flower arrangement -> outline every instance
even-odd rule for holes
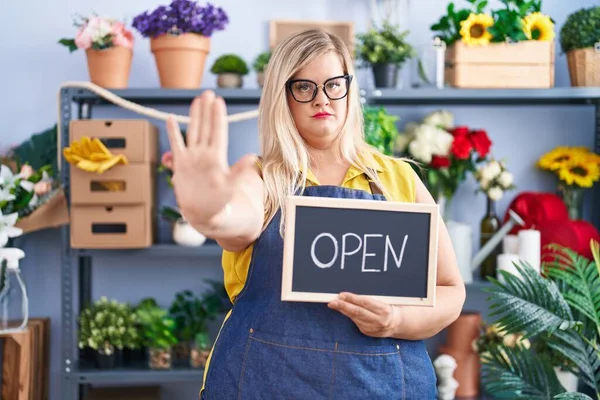
[[[95,14],[88,17],[78,16],[74,21],[74,26],[79,29],[75,38],[64,38],[59,40],[59,43],[65,46],[72,52],[81,49],[85,50],[89,49],[102,50],[118,46],[130,49],[133,47],[134,39],[132,32],[126,28],[124,23],[111,18],[101,17]]]
[[[456,42],[461,41],[468,45],[486,45],[490,43],[511,42],[517,42],[530,40],[551,41],[555,38],[554,22],[550,17],[541,13],[541,0],[500,0],[504,7],[487,13],[488,0],[466,0],[471,4],[469,8],[457,9],[453,2],[448,3],[447,12],[437,22],[431,25],[430,29],[449,47]]]
[[[404,152],[425,166],[426,172],[426,181],[435,199],[443,196],[448,199],[453,197],[458,187],[466,178],[468,172],[475,173],[477,164],[485,160],[490,151],[492,143],[484,129],[471,129],[466,126],[454,126],[454,116],[445,109],[428,114],[420,124],[413,123],[407,124],[405,132],[397,137],[396,150],[400,152]]]
[[[500,200],[503,196],[505,191],[512,189],[516,187],[513,183],[514,179],[513,175],[507,170],[506,165],[504,161],[499,161],[491,158],[476,170],[475,177],[479,185],[477,192],[481,191],[486,194],[486,196],[495,201]]]
[[[47,201],[54,192],[56,182],[52,176],[52,167],[49,165],[44,166],[35,171],[30,164],[25,164],[20,167],[19,172],[15,173],[12,168],[4,164],[0,164],[0,247],[6,246],[10,239],[19,236],[23,233],[22,229],[16,227],[18,221],[28,216]]]
[[[507,362],[509,361],[508,357],[504,350],[508,348],[512,349],[518,346],[524,349],[530,349],[532,345],[529,339],[526,339],[522,333],[505,333],[498,324],[490,324],[482,323],[480,336],[475,339],[472,344],[473,350],[480,355],[480,358],[485,358],[488,354],[490,350],[499,349],[502,354],[506,357]]]
[[[558,189],[569,211],[569,215],[571,219],[579,219],[581,215],[581,211],[583,199],[583,191],[591,186],[600,179],[600,155],[593,153],[586,147],[577,147],[559,146],[541,156],[538,160],[537,165],[540,169],[551,172],[557,176],[559,182]]]
[[[145,37],[157,37],[165,34],[176,35],[180,35],[186,33],[193,33],[208,37],[211,37],[214,32],[223,30],[229,21],[228,16],[222,8],[216,7],[209,3],[205,6],[200,5],[196,1],[186,0],[174,0],[167,6],[160,6],[150,12],[146,11],[138,15],[133,19],[132,26],[140,32]]]
[[[137,317],[131,306],[125,303],[120,303],[115,300],[110,300],[104,296],[89,307],[83,310],[79,316],[78,347],[81,349],[90,348],[102,355],[109,356],[113,355],[117,349],[121,350],[125,348],[135,349],[139,347],[140,343],[140,338],[137,326]]]

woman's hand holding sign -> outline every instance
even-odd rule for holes
[[[336,310],[353,320],[361,332],[367,336],[378,337],[391,337],[395,335],[401,323],[401,308],[395,305],[391,305],[374,299],[368,296],[357,295],[350,293],[341,293],[338,298],[329,302],[328,306],[332,309]]]

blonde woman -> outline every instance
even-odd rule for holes
[[[259,128],[262,158],[248,155],[230,167],[227,162],[228,126],[224,101],[208,90],[192,102],[186,144],[182,138],[177,123],[170,118],[168,129],[173,156],[174,190],[180,208],[191,224],[207,236],[216,239],[224,250],[223,263],[225,286],[234,305],[224,322],[209,358],[200,395],[200,399],[434,399],[436,395],[436,377],[423,340],[439,332],[459,316],[466,295],[446,228],[440,228],[436,297],[438,303],[434,308],[392,306],[364,296],[344,293],[328,304],[285,302],[280,301],[283,245],[282,232],[286,196],[299,193],[312,196],[433,203],[433,199],[407,162],[380,154],[364,142],[361,106],[350,54],[340,39],[321,30],[310,30],[289,37],[274,50],[267,69],[259,110]]]

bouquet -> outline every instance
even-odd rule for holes
[[[475,172],[475,177],[479,184],[479,187],[476,192],[480,191],[484,193],[492,200],[496,201],[501,199],[505,191],[515,188],[513,175],[506,169],[505,162],[492,159],[485,163]]]
[[[551,41],[555,38],[554,22],[550,17],[541,13],[541,0],[500,0],[504,7],[489,12],[485,10],[489,2],[485,0],[467,0],[471,6],[467,8],[457,9],[454,3],[450,2],[447,7],[447,14],[443,16],[429,28],[448,46],[460,41],[468,45],[486,45],[490,43],[515,42],[531,40]]]
[[[36,171],[28,164],[22,165],[17,174],[7,165],[0,163],[0,247],[6,246],[9,239],[20,236],[24,231],[17,227],[17,223],[20,219],[28,216],[35,210],[41,206],[50,196],[54,188],[54,181],[51,175],[51,167],[48,165],[41,168]]]
[[[93,15],[90,17],[84,17],[80,16],[74,20],[74,25],[79,29],[75,38],[64,38],[58,41],[72,52],[81,49],[85,50],[90,49],[101,50],[119,46],[132,49],[134,40],[132,32],[126,28],[124,23],[113,19]]]
[[[426,182],[435,199],[441,196],[448,198],[453,197],[459,185],[466,179],[467,173],[476,171],[476,165],[484,160],[489,153],[492,143],[489,138],[486,131],[481,129],[473,130],[465,126],[454,127],[454,119],[452,114],[444,110],[428,114],[420,124],[407,124],[406,131],[397,138],[396,145],[396,151],[406,153],[417,161],[424,165],[426,172]]]
[[[537,164],[539,168],[552,172],[558,177],[559,181],[566,185],[581,188],[590,188],[600,177],[600,155],[591,152],[585,147],[568,147],[560,146],[542,155]]]
[[[150,12],[146,11],[138,15],[133,19],[132,26],[140,32],[145,37],[153,38],[164,34],[179,35],[187,33],[193,33],[209,37],[216,31],[224,30],[229,21],[228,17],[222,8],[216,7],[209,3],[205,6],[201,6],[197,2],[189,0],[173,0],[169,6],[160,6]]]

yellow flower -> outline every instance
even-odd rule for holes
[[[586,188],[592,187],[593,183],[600,178],[600,168],[597,162],[593,158],[586,154],[580,154],[572,158],[561,167],[558,171],[559,179],[570,185],[574,185]]]
[[[491,15],[483,13],[479,14],[475,14],[471,13],[468,18],[460,23],[461,27],[460,34],[462,38],[462,41],[468,45],[485,45],[489,43],[492,37],[492,35],[486,30],[493,25],[494,21]]]
[[[522,22],[523,26],[523,31],[529,40],[551,41],[555,38],[554,25],[550,17],[539,12],[535,12],[523,18]]]
[[[538,166],[543,169],[553,171],[559,170],[562,167],[574,157],[581,154],[589,153],[588,149],[584,147],[572,147],[560,146],[541,156],[538,162]]]

